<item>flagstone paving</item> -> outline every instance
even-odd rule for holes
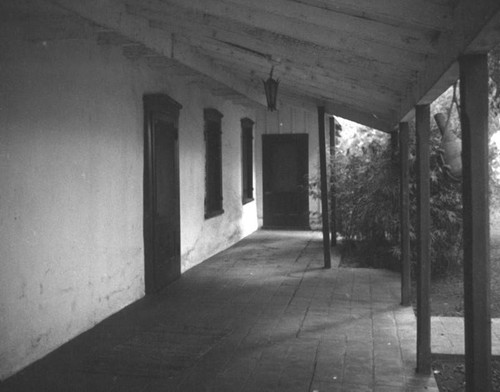
[[[187,272],[160,294],[146,297],[113,316],[0,385],[2,391],[155,391],[280,392],[375,391],[386,392],[437,391],[434,377],[415,374],[415,358],[416,321],[411,307],[400,307],[400,280],[398,274],[384,270],[339,268],[323,269],[322,241],[319,232],[291,232],[259,231],[230,248]]]
[[[464,355],[465,351],[464,328],[464,321],[463,317],[431,317],[431,349],[433,354],[441,354]],[[500,356],[500,319],[495,318],[491,320],[491,329],[492,355]]]

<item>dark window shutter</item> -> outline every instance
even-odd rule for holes
[[[205,136],[206,156],[205,191],[205,217],[206,219],[219,215],[223,213],[222,178],[222,135],[221,124],[222,114],[214,109],[205,109],[204,113],[205,127],[204,132]]]

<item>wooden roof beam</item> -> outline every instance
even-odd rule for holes
[[[209,57],[201,54],[196,49],[184,44],[175,42],[173,48],[172,58],[189,67],[225,85],[239,93],[246,96],[256,102],[267,107],[267,103],[261,87],[261,83],[253,83],[235,75],[231,69],[226,67],[222,67],[217,64]]]
[[[269,59],[270,63],[286,66],[287,62],[323,69],[328,72],[344,73],[353,77],[360,78],[372,77],[382,79],[392,86],[415,78],[416,63],[410,63],[403,59],[397,64],[392,64],[384,60],[376,60],[363,58],[353,53],[319,47],[268,32],[261,31],[258,35],[254,34],[246,34],[245,28],[241,28],[232,23],[225,23],[222,27],[222,21],[214,22],[214,18],[207,17],[200,21],[195,28],[190,25],[199,21],[194,18],[185,23],[178,20],[176,22],[151,20],[151,26],[156,27],[186,38],[194,46],[219,52],[244,51]],[[254,33],[255,29],[248,27],[249,33]]]
[[[123,4],[114,0],[87,0],[83,2],[79,0],[47,0],[92,22],[107,29],[115,31],[134,42],[140,43],[164,56],[174,59],[190,68],[219,82],[248,97],[258,103],[266,105],[264,94],[252,84],[235,76],[232,71],[215,65],[211,58],[202,55],[194,49],[175,40],[171,35],[167,34],[162,30],[151,27],[148,20],[130,15]]]
[[[322,10],[330,10],[341,14],[345,14],[377,21],[391,25],[399,26],[403,24],[410,28],[414,28],[427,29],[439,31],[446,31],[452,29],[452,10],[450,5],[441,4],[437,2],[410,0],[358,0],[354,1],[350,0],[292,0],[293,2],[305,4],[316,7]]]
[[[305,70],[291,64],[284,67],[279,66],[274,69],[274,76],[280,78],[282,85],[289,83],[295,85],[303,85],[306,87],[316,88],[327,96],[334,90],[335,94],[354,97],[358,100],[369,102],[380,102],[387,106],[399,101],[400,98],[396,91],[391,90],[385,86],[378,86],[369,81],[361,81],[357,80],[343,79],[341,75],[332,74],[328,75],[323,74],[319,71],[312,69]],[[242,70],[255,70],[265,80],[270,69],[270,63],[264,58],[260,58],[257,56],[250,56],[245,53],[239,55],[233,51],[231,55],[222,55],[219,53],[207,53],[209,56],[217,58],[219,63],[223,64],[228,67],[231,65],[239,67]]]
[[[458,77],[458,71],[457,60],[460,55],[488,51],[500,42],[500,2],[496,0],[462,0],[455,9],[455,16],[453,22],[453,30],[444,34],[439,41],[439,51],[441,55],[429,63],[425,70],[418,75],[417,80],[401,104],[398,116],[394,119],[394,123],[409,118],[413,115],[413,108],[418,104],[427,104],[432,102],[448,88]]]
[[[360,39],[348,33],[332,29],[328,30],[324,28],[266,12],[231,4],[230,6],[222,0],[170,0],[166,1],[152,0],[128,0],[130,4],[136,4],[141,7],[146,7],[155,12],[163,12],[167,14],[172,12],[172,5],[182,9],[198,12],[204,17],[211,15],[224,20],[235,21],[241,24],[251,25],[259,30],[268,31],[293,38],[300,41],[307,42],[326,48],[338,49],[350,52],[354,49],[358,55],[369,59],[384,60],[397,64],[402,61],[406,61],[416,64],[423,64],[427,55],[434,51],[430,47],[425,51],[416,52],[412,51],[411,45],[407,44],[404,48],[395,48],[378,42]]]
[[[384,24],[366,17],[353,16],[345,13],[339,13],[327,8],[320,8],[303,3],[286,0],[242,0],[213,0],[232,10],[241,8],[241,12],[248,12],[256,20],[262,18],[265,12],[277,21],[288,20],[304,23],[304,27],[320,27],[325,30],[346,33],[364,40],[377,42],[388,46],[405,50],[409,48],[413,51],[425,53],[432,52],[432,35],[421,29],[410,29],[403,23],[397,26]],[[190,5],[206,4],[207,0],[187,0]],[[207,7],[209,13],[212,8],[212,2]],[[186,4],[186,0],[181,3]]]
[[[191,41],[191,44],[203,53],[226,62],[231,62],[241,67],[252,68],[257,70],[264,74],[268,73],[271,65],[275,65],[275,74],[278,78],[281,75],[286,75],[317,83],[335,83],[338,87],[355,90],[363,89],[368,94],[375,96],[383,95],[399,98],[399,91],[405,88],[407,83],[400,80],[378,76],[378,79],[372,74],[365,75],[349,73],[347,68],[345,73],[322,67],[293,62],[283,58],[279,63],[267,56],[240,48],[220,43],[209,42],[205,41],[195,43]],[[362,79],[363,75],[366,79]]]
[[[352,48],[336,49],[323,47],[305,42],[280,34],[256,28],[250,25],[209,15],[195,10],[166,5],[162,2],[154,9],[145,7],[136,2],[129,3],[136,0],[128,0],[127,9],[131,14],[150,19],[151,26],[184,37],[195,42],[210,42],[230,45],[265,54],[278,62],[285,58],[295,62],[304,62],[308,64],[326,66],[330,64],[334,64],[357,71],[366,77],[366,73],[376,72],[389,77],[407,79],[409,75],[423,65],[424,59],[417,61],[410,57],[399,57],[397,62],[392,62],[387,58],[374,52],[375,59],[363,57],[352,51]]]

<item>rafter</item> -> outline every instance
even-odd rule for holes
[[[340,96],[355,96],[357,101],[374,103],[386,107],[390,105],[394,105],[400,98],[396,91],[393,91],[386,87],[373,85],[370,81],[362,82],[343,78],[342,75],[324,74],[319,70],[315,69],[304,69],[292,64],[278,67],[274,71],[275,76],[280,78],[282,85],[287,83],[304,86],[304,88],[314,88],[325,96],[329,96],[333,91]],[[251,70],[255,70],[259,74],[265,77],[269,70],[269,64],[267,60],[258,56],[250,56],[244,53],[238,53],[235,50],[225,54],[210,52],[200,48],[201,52],[217,59],[219,63],[223,64],[227,67],[231,65],[236,66],[241,70],[247,70],[249,74]]]
[[[398,26],[404,25],[410,28],[428,29],[438,31],[446,31],[452,29],[452,10],[450,5],[446,5],[430,2],[425,2],[413,0],[358,0],[354,1],[350,0],[290,0],[294,2],[316,7],[322,10],[327,10],[339,13],[381,22],[389,25]]]
[[[381,75],[375,72],[359,70],[340,63],[333,63],[328,66],[319,65],[306,55],[294,57],[294,60],[282,57],[277,61],[274,56],[269,56],[250,50],[207,38],[198,41],[191,39],[190,44],[212,57],[235,62],[240,66],[252,67],[267,72],[272,63],[275,67],[277,74],[294,74],[303,79],[310,80],[328,80],[332,82],[338,82],[350,88],[361,88],[366,89],[368,93],[374,92],[376,94],[398,95],[409,83],[408,79],[402,79],[388,75]],[[406,78],[412,78],[409,73]]]
[[[406,28],[404,24],[400,26],[391,26],[365,18],[338,13],[329,9],[314,7],[303,3],[286,0],[235,0],[168,0],[173,3],[214,14],[221,17],[230,18],[234,15],[246,15],[246,19],[254,21],[267,18],[270,23],[274,22],[280,24],[293,22],[295,29],[306,28],[309,32],[320,26],[320,32],[328,36],[330,31],[335,34],[341,33],[357,37],[364,41],[381,43],[386,46],[423,53],[433,52],[433,48],[430,37],[427,31]],[[270,27],[258,26],[269,31]]]
[[[355,78],[376,80],[380,79],[382,84],[406,88],[406,83],[413,78],[415,72],[421,64],[416,63],[405,57],[399,58],[397,63],[390,63],[385,57],[377,60],[360,57],[354,52],[334,50],[309,44],[281,35],[257,29],[247,25],[206,15],[193,11],[183,10],[178,7],[170,7],[168,12],[154,11],[142,6],[128,4],[128,9],[131,13],[151,20],[151,26],[185,37],[195,45],[200,42],[211,47],[215,45],[230,46],[267,57],[274,64],[279,64],[288,60],[295,63],[324,68],[333,72],[349,75]]]
[[[354,47],[356,56],[370,60],[418,67],[425,63],[426,55],[412,52],[409,44],[406,50],[395,48],[378,43],[359,39],[341,31],[329,30],[287,18],[278,18],[274,15],[264,12],[255,14],[250,10],[237,6],[226,7],[220,0],[208,0],[204,1],[194,0],[185,1],[177,0],[166,1],[152,0],[127,0],[129,5],[133,5],[153,13],[157,18],[161,15],[166,27],[182,23],[181,27],[191,24],[196,28],[209,25],[219,26],[218,30],[228,33],[227,25],[231,23],[239,24],[247,36],[258,38],[262,32],[271,32],[297,41],[335,50],[345,54],[352,53]],[[238,30],[232,29],[233,32]]]
[[[108,30],[114,31],[138,46],[126,52],[143,57],[160,55],[184,65],[261,104],[265,104],[261,88],[261,78],[273,64],[283,84],[289,84],[313,99],[334,102],[337,108],[348,107],[352,112],[368,114],[364,121],[369,120],[372,113],[385,123],[396,123],[410,112],[415,104],[428,103],[437,96],[456,75],[455,61],[460,54],[486,50],[499,40],[496,32],[500,24],[500,3],[496,0],[459,0],[455,10],[446,2],[426,1],[424,8],[421,0],[358,0],[256,0],[250,3],[240,0],[92,0],[82,2],[75,0],[46,0],[78,15]],[[414,16],[406,25],[401,17],[410,13]]]
[[[166,6],[161,2],[162,10],[157,9],[153,10],[138,3],[127,0],[127,8],[130,13],[150,20],[151,26],[195,40],[211,40],[244,48],[272,57],[274,61],[279,62],[281,58],[286,58],[296,62],[305,62],[312,65],[317,64],[325,67],[331,64],[336,64],[349,67],[365,75],[368,72],[375,72],[396,78],[407,79],[409,75],[423,65],[424,60],[416,62],[413,58],[400,57],[397,62],[392,62],[382,56],[377,56],[377,59],[361,57],[351,48],[347,50],[330,49],[294,39],[293,38],[256,28],[249,25],[230,20],[226,20],[199,12],[175,6]]]
[[[316,46],[272,33],[258,30],[251,27],[228,21],[224,22],[219,19],[191,12],[187,15],[178,15],[174,16],[155,13],[143,9],[140,14],[146,17],[154,18],[150,22],[152,27],[160,28],[180,36],[184,36],[195,44],[200,41],[211,46],[215,45],[230,46],[251,52],[260,54],[275,64],[288,60],[294,63],[320,67],[338,72],[345,72],[356,77],[366,77],[372,75],[378,75],[383,78],[388,78],[387,82],[392,85],[412,78],[412,74],[417,70],[419,65],[404,58],[400,58],[398,63],[391,63],[384,59],[377,60],[363,58],[352,52],[334,50]],[[139,12],[136,8],[133,12]]]
[[[178,43],[174,43],[174,49],[173,58],[195,70],[212,78],[226,85],[236,91],[263,105],[267,105],[265,97],[260,88],[260,83],[252,83],[235,75],[231,68],[218,66],[210,57],[201,54],[195,49],[189,46]]]
[[[456,63],[458,57],[463,54],[481,52],[485,52],[491,49],[500,42],[500,36],[497,32],[500,28],[500,2],[496,0],[462,0],[454,11],[453,30],[443,35],[440,40],[438,47],[441,55],[428,63],[427,67],[418,75],[418,79],[402,102],[398,116],[395,121],[410,116],[415,105],[431,103],[458,77],[458,69]]]
[[[237,78],[231,70],[216,66],[210,58],[202,55],[192,47],[175,41],[171,35],[167,34],[162,30],[151,27],[146,19],[132,16],[126,11],[126,7],[120,2],[112,0],[87,0],[83,2],[76,0],[47,0],[60,6],[64,9],[72,12],[100,26],[117,32],[134,42],[140,43],[162,55],[176,60],[194,70],[226,85],[236,91],[263,105],[267,104],[262,93],[256,86],[244,80]]]

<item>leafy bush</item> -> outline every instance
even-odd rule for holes
[[[399,264],[400,255],[399,202],[399,161],[398,152],[393,148],[388,135],[366,128],[359,128],[352,138],[342,138],[334,154],[330,154],[330,189],[334,189],[337,202],[336,216],[338,233],[349,246],[361,243],[366,257],[374,260],[371,265],[381,264],[376,258],[386,258],[386,265]],[[459,269],[462,264],[462,212],[461,183],[449,180],[439,163],[441,136],[437,127],[432,120],[430,161],[431,253],[432,271],[434,275],[444,274],[452,269]],[[490,73],[490,137],[500,129],[500,53],[500,46],[490,53],[489,61]],[[412,260],[416,262],[416,195],[415,140],[410,141],[410,236],[412,253]],[[500,156],[497,145],[490,143],[490,205],[492,210],[500,210]],[[432,104],[432,113],[447,113],[452,101],[453,89],[451,88]],[[460,123],[458,110],[453,110],[449,119],[451,127],[460,138]],[[310,185],[311,193],[314,197],[320,198],[319,178],[313,178]],[[415,135],[414,129],[409,135]]]
[[[346,240],[361,240],[371,242],[380,242],[397,240],[399,224],[398,211],[399,192],[397,187],[398,175],[397,168],[392,162],[390,149],[387,147],[387,143],[370,142],[367,149],[362,149],[362,154],[349,152],[337,154],[332,162],[332,180],[335,187],[338,207],[337,212],[339,223],[339,231]]]
[[[450,180],[447,176],[438,162],[439,156],[440,138],[438,128],[434,128],[431,134],[430,193],[430,205],[431,225],[430,236],[431,242],[430,251],[432,270],[435,275],[447,273],[450,269],[458,269],[462,264],[462,208],[461,183]],[[416,205],[416,187],[414,184],[416,177],[412,174],[411,179],[412,185],[410,191],[411,203]],[[411,214],[412,226],[416,227],[416,210]],[[416,260],[415,254],[412,260]]]
[[[399,154],[391,147],[389,136],[373,130],[361,129],[362,140],[357,140],[354,148],[338,149],[330,162],[331,184],[334,188],[337,202],[337,229],[345,244],[361,246],[366,249],[365,256],[373,259],[370,265],[392,267],[398,265],[400,254]],[[432,269],[435,274],[443,273],[451,267],[459,266],[461,262],[461,225],[462,221],[460,184],[449,181],[438,162],[440,135],[436,127],[432,133],[431,171],[430,175],[431,187],[431,216],[432,220],[431,239],[431,250]],[[415,163],[415,144],[412,140],[410,159],[410,217],[411,221],[410,236],[412,243],[411,249],[415,249],[416,241],[416,186]],[[318,180],[314,179],[311,184],[313,196],[319,197]],[[415,253],[411,259],[416,260]]]

